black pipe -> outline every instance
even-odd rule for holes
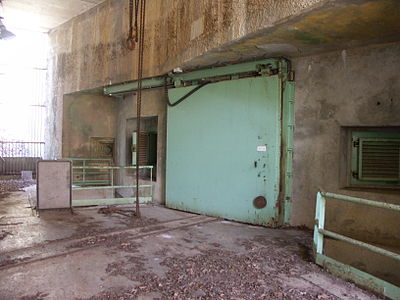
[[[168,76],[165,76],[164,83],[164,88],[165,98],[167,102],[168,106],[173,107],[181,103],[182,102],[197,91],[208,84],[212,82],[210,81],[205,81],[193,89],[173,103],[170,102],[168,94],[167,81]]]

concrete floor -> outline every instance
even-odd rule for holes
[[[269,229],[171,210],[158,206],[142,206],[142,221],[126,216],[131,209],[124,207],[122,213],[101,214],[98,207],[76,209],[72,215],[69,211],[43,211],[38,218],[32,211],[29,204],[29,196],[33,189],[25,192],[14,192],[0,199],[0,299],[237,299],[380,299],[375,296],[329,274],[311,262],[311,233],[294,229]]]

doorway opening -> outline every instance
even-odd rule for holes
[[[139,151],[139,166],[153,166],[152,173],[148,168],[141,169],[139,175],[140,179],[147,180],[156,181],[157,167],[157,156],[158,120],[158,116],[152,116],[150,117],[141,117],[141,131],[139,136],[137,135],[136,128],[137,120],[134,118],[127,119],[126,134],[127,148],[126,165],[136,165],[136,152]],[[130,170],[127,175],[134,176],[134,170]],[[138,139],[140,149],[137,148],[137,143]]]

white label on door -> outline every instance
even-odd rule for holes
[[[257,151],[260,152],[266,152],[267,150],[267,146],[257,146]]]

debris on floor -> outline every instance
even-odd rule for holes
[[[26,187],[35,184],[36,182],[35,180],[31,180],[13,179],[10,179],[6,180],[0,180],[0,199],[5,196],[6,193],[17,191],[22,191],[24,187]]]
[[[11,235],[12,235],[12,233],[8,231],[4,230],[1,230],[0,233],[0,240],[3,240],[6,236]]]
[[[125,276],[134,281],[140,282],[140,286],[130,289],[123,290],[111,289],[90,298],[90,300],[105,299],[136,299],[140,296],[144,296],[156,292],[160,299],[285,299],[317,299],[323,295],[327,295],[322,291],[295,289],[286,289],[282,282],[282,275],[297,276],[314,270],[314,266],[299,259],[297,253],[287,256],[287,251],[278,249],[276,245],[264,240],[262,236],[258,236],[251,240],[246,240],[240,243],[248,250],[242,253],[224,249],[222,245],[215,243],[208,250],[201,249],[199,254],[192,256],[177,255],[165,258],[160,264],[168,269],[167,273],[163,276],[147,272],[143,262],[147,258],[139,257],[131,257],[126,261],[110,264],[107,268],[108,273],[115,276]],[[325,299],[338,299],[334,296],[330,295]],[[162,249],[159,254],[167,253],[167,249]]]
[[[0,212],[3,216],[0,222],[8,225],[0,229],[0,299],[116,299],[218,299],[241,300],[260,299],[327,300],[380,299],[352,284],[336,278],[313,263],[311,255],[312,236],[310,232],[293,228],[273,229],[225,221],[215,218],[191,214],[156,206],[143,206],[141,220],[132,216],[133,207],[108,207],[104,209],[93,207],[74,209],[75,213],[44,211],[39,218],[32,215],[27,204],[27,192],[13,192],[3,200]],[[313,278],[318,278],[318,283],[313,282]],[[333,284],[339,288],[330,288]]]

